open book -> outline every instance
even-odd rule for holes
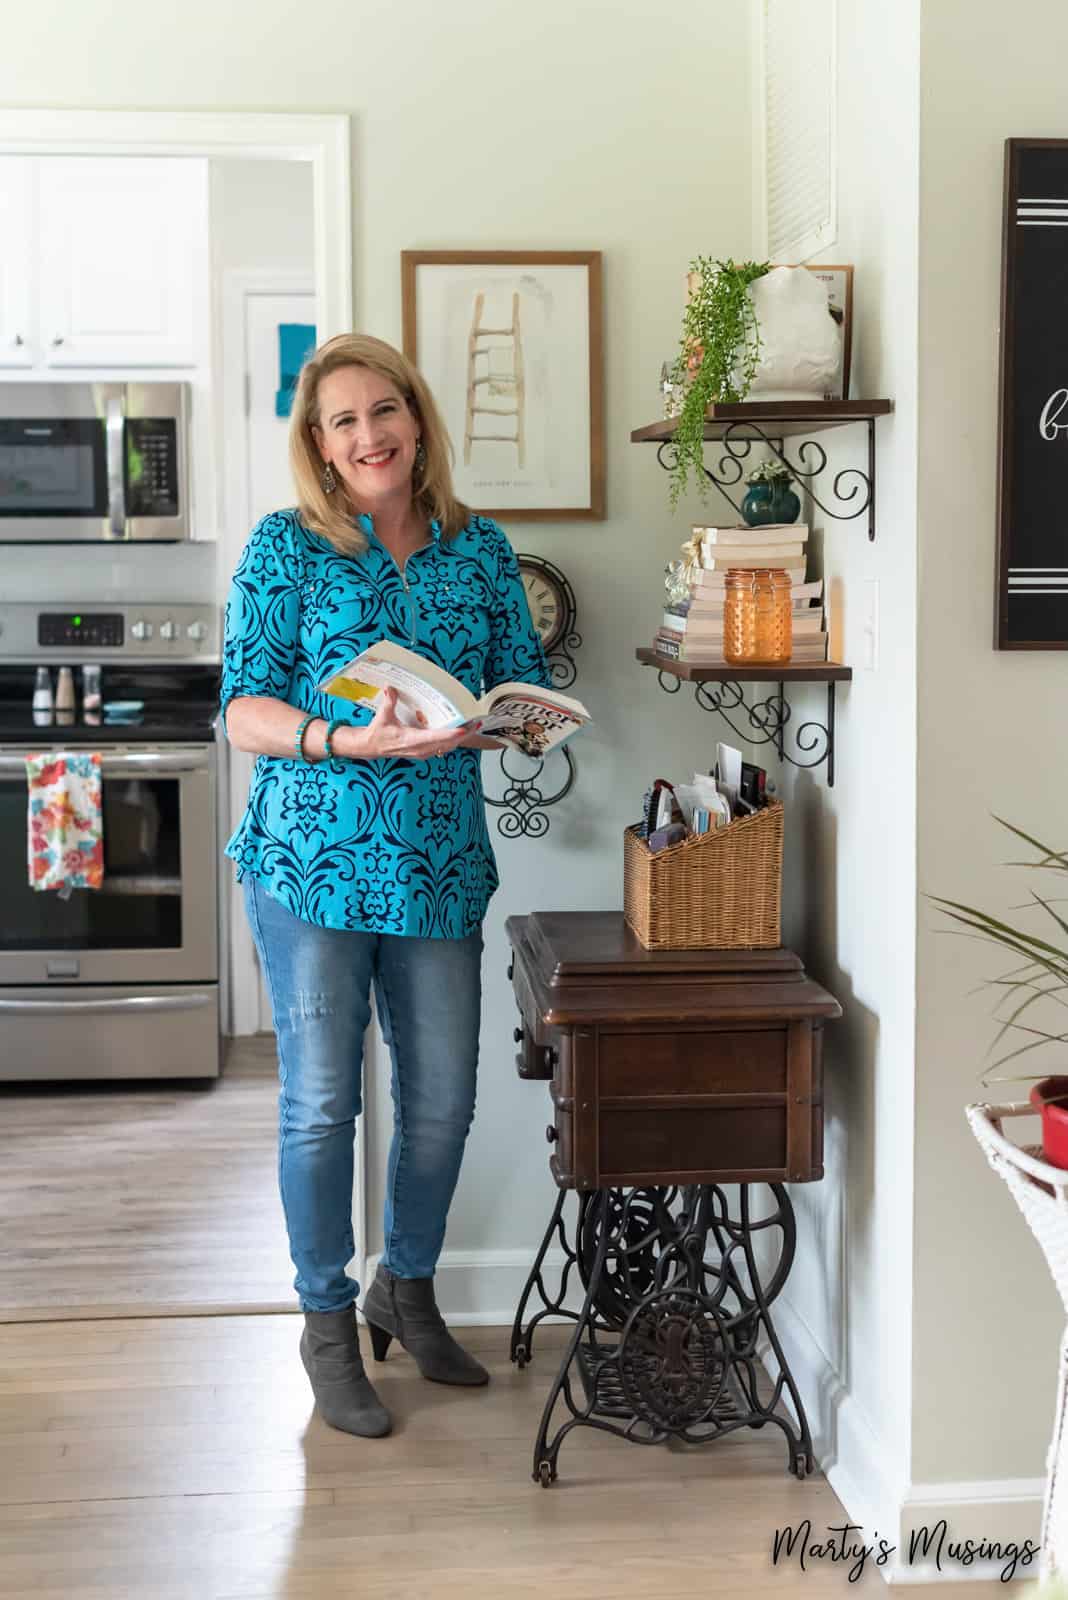
[[[405,725],[432,728],[457,728],[481,720],[480,734],[497,739],[531,757],[540,757],[578,731],[591,719],[581,703],[550,689],[523,683],[502,683],[477,700],[455,677],[415,652],[383,640],[354,659],[328,681],[318,686],[321,691],[377,710],[384,688],[396,690],[395,715]]]

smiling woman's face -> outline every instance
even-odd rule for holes
[[[351,365],[335,369],[320,381],[318,392],[320,422],[312,431],[324,463],[330,462],[348,490],[355,505],[373,514],[376,503],[411,494],[415,451],[422,430],[404,398],[391,380],[365,367]]]

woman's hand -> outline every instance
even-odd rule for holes
[[[395,757],[413,760],[422,760],[443,755],[464,744],[468,735],[461,729],[432,729],[410,726],[399,721],[395,715],[396,690],[384,689],[380,706],[371,723],[365,728],[337,729],[334,740],[334,747],[338,755],[368,759]]]

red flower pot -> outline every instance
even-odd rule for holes
[[[1068,1170],[1068,1077],[1049,1077],[1037,1083],[1031,1088],[1029,1097],[1032,1105],[1041,1113],[1043,1156],[1051,1165]]]

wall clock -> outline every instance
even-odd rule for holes
[[[583,643],[581,636],[576,630],[577,611],[574,593],[569,582],[561,570],[543,557],[517,551],[517,559],[533,622],[538,633],[551,671],[553,687],[564,690],[574,683],[577,673],[572,653]]]
[[[574,603],[568,592],[569,586],[560,571],[542,558],[526,554],[517,554],[517,560],[532,619],[546,655],[550,654],[569,631],[569,615],[573,621]]]

